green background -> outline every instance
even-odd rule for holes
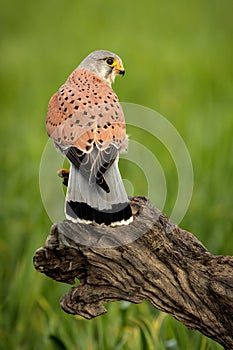
[[[188,211],[180,226],[194,233],[213,254],[233,254],[233,188],[232,183],[233,161],[232,153],[233,117],[233,100],[232,96],[233,80],[233,23],[232,18],[233,4],[232,0],[160,1],[146,0],[142,2],[124,1],[59,0],[21,1],[1,0],[0,23],[1,28],[0,61],[1,92],[0,96],[1,116],[1,185],[0,286],[0,349],[7,349],[67,349],[71,350],[114,349],[189,349],[193,350],[222,349],[217,344],[197,332],[189,330],[171,317],[159,312],[145,302],[140,305],[133,305],[122,302],[107,305],[108,313],[91,321],[67,315],[59,307],[59,297],[68,291],[69,286],[57,283],[38,273],[33,269],[32,258],[35,250],[43,245],[51,226],[51,222],[41,202],[38,178],[40,159],[47,140],[45,129],[45,118],[49,98],[85,56],[95,49],[109,49],[122,57],[127,73],[124,79],[117,79],[114,88],[121,101],[135,103],[152,108],[167,118],[176,128],[187,145],[193,163],[194,175],[194,187],[192,200]],[[167,181],[168,191],[164,212],[169,215],[176,196],[177,186],[176,169],[163,145],[149,135],[131,127],[128,131],[133,139],[137,140],[153,151],[162,165]],[[146,194],[146,188],[142,186],[144,175],[123,160],[121,164],[122,172],[128,174],[134,185],[135,194]],[[54,173],[54,182],[59,180]]]

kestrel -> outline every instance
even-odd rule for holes
[[[118,167],[119,153],[126,150],[128,141],[123,111],[117,96],[111,87],[116,75],[124,75],[124,70],[121,58],[112,52],[101,50],[97,50],[88,55],[71,74],[65,83],[52,97],[49,103],[46,122],[46,129],[49,137],[53,139],[55,145],[68,159],[71,165],[66,196],[65,210],[66,218],[74,222],[80,222],[89,224],[94,222],[112,226],[129,224],[133,220],[131,208],[129,202]]]

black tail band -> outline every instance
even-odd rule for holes
[[[132,217],[132,213],[130,205],[126,203],[117,204],[113,205],[111,210],[100,211],[91,207],[85,203],[82,203],[70,201],[66,203],[66,214],[73,219],[77,219],[89,221],[94,221],[99,224],[103,224],[108,225],[124,220],[126,221]]]

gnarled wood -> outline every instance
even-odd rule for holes
[[[77,277],[80,281],[77,287],[72,287],[69,293],[61,298],[60,303],[62,308],[68,313],[81,315],[88,320],[105,312],[104,303],[109,301],[126,300],[137,304],[147,298],[155,307],[170,314],[187,326],[197,330],[220,343],[228,350],[233,349],[233,257],[227,256],[214,256],[190,233],[169,222],[168,218],[157,209],[152,207],[145,197],[134,197],[131,202],[136,217],[131,225],[112,228],[95,225],[74,224],[66,220],[53,226],[44,247],[37,250],[34,257],[34,265],[37,270],[58,281],[74,284]]]

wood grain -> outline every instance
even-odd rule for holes
[[[74,224],[66,220],[53,225],[44,247],[38,249],[34,256],[34,265],[36,270],[56,280],[75,285],[75,279],[79,279],[79,286],[73,286],[67,294],[61,298],[60,303],[65,312],[80,315],[87,319],[93,318],[107,312],[103,304],[110,301],[124,300],[139,304],[146,299],[150,301],[154,307],[170,314],[188,327],[198,330],[222,345],[228,350],[233,350],[233,256],[214,256],[190,233],[171,223],[165,215],[151,205],[145,197],[133,197],[131,203],[134,213],[134,220],[132,224],[114,228],[95,225]]]

